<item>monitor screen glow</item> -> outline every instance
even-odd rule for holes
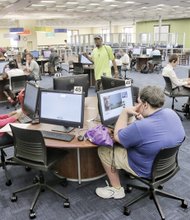
[[[10,62],[5,61],[1,61],[0,64],[0,74],[2,74],[5,66]]]
[[[40,122],[48,123],[58,125],[62,125],[66,127],[68,126],[75,127],[83,127],[84,109],[84,94],[76,94],[69,92],[62,91],[48,90],[43,90],[41,91],[40,100]]]
[[[93,64],[88,58],[81,54],[80,57],[80,61],[79,62],[86,65],[92,65]]]
[[[43,53],[44,58],[49,58],[51,53],[51,51],[49,50],[44,50]]]
[[[113,125],[117,120],[120,114],[125,107],[133,106],[133,99],[131,87],[117,87],[117,88],[106,90],[99,92],[98,93],[98,99],[100,116],[102,124],[107,125]]]

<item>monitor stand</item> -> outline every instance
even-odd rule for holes
[[[57,131],[65,133],[67,133],[71,132],[74,128],[75,127],[69,127],[61,126],[57,126],[53,128],[52,127],[52,131]]]

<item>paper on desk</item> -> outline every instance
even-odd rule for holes
[[[17,127],[25,129],[31,124],[27,124],[15,123],[8,123],[8,124],[4,126],[4,127],[0,129],[0,132],[6,132],[11,133],[11,129],[9,125],[11,124],[12,125],[16,127]]]

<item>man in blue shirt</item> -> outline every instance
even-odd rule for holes
[[[147,86],[140,91],[138,102],[136,106],[124,109],[119,117],[115,127],[114,134],[114,139],[124,147],[116,147],[114,151],[114,163],[116,170],[115,172],[112,171],[113,159],[113,149],[108,147],[100,147],[98,150],[99,156],[110,181],[111,186],[102,187],[96,188],[96,194],[102,198],[109,198],[120,199],[125,197],[124,187],[121,187],[118,171],[119,169],[123,169],[130,173],[132,173],[141,177],[149,178],[151,175],[151,170],[154,159],[161,148],[169,148],[181,143],[184,139],[185,135],[184,129],[180,120],[176,113],[170,109],[163,109],[164,101],[164,94],[161,89],[155,86]],[[137,118],[133,123],[129,124],[133,115]]]

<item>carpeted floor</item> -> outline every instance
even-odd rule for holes
[[[106,177],[98,180],[80,184],[73,182],[69,182],[68,186],[64,187],[59,184],[60,180],[51,174],[46,174],[48,182],[54,187],[69,197],[71,205],[70,209],[63,208],[63,203],[62,199],[48,191],[45,191],[40,197],[35,209],[38,220],[53,220],[57,219],[68,220],[122,220],[126,219],[131,220],[150,220],[161,219],[152,201],[147,198],[132,206],[131,211],[131,215],[127,217],[123,215],[123,204],[139,192],[135,190],[130,194],[126,194],[126,198],[119,200],[104,200],[97,197],[94,192],[96,187],[105,185]],[[1,220],[24,220],[29,219],[28,215],[31,202],[33,198],[35,190],[28,191],[19,195],[16,203],[10,202],[11,192],[21,187],[31,183],[35,175],[35,171],[26,172],[23,166],[9,166],[8,168],[12,178],[13,184],[9,187],[5,185],[5,178],[3,170],[0,168],[0,210]],[[165,190],[175,193],[186,198],[190,204],[190,120],[184,118],[183,123],[186,133],[186,139],[179,152],[179,163],[181,168],[177,175],[164,186]],[[160,198],[160,202],[163,208],[167,220],[186,220],[190,219],[190,209],[183,210],[180,206],[180,203],[166,198]],[[128,76],[134,79],[134,85],[141,87],[148,85],[157,85],[164,88],[164,81],[161,75],[156,73],[150,74],[142,74],[134,72],[129,72]],[[52,88],[52,78],[45,75],[40,83],[40,87],[48,88]],[[180,78],[187,77],[187,68],[179,67],[176,70]],[[122,185],[125,185],[130,180],[126,177],[124,172],[121,172],[121,177]],[[184,98],[180,98],[176,104],[176,107],[181,108],[182,104],[187,100]],[[6,109],[6,104],[0,104],[0,113],[11,111]],[[165,107],[171,107],[171,99],[166,97]],[[91,88],[89,92],[90,96],[95,95],[94,88]],[[9,156],[11,156],[13,149],[9,148],[6,151]]]

